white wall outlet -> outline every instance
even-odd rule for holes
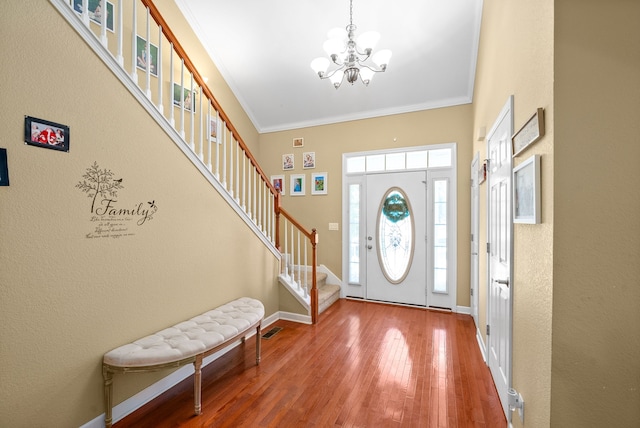
[[[332,231],[338,231],[339,229],[339,223],[329,223],[329,230]]]

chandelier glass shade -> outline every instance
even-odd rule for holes
[[[393,52],[387,49],[381,50],[372,55],[374,49],[380,37],[379,33],[372,31],[365,32],[356,38],[355,33],[357,28],[353,23],[353,1],[350,0],[350,24],[343,29],[335,28],[328,32],[328,40],[323,44],[323,48],[329,57],[318,57],[311,62],[311,67],[321,79],[329,79],[335,88],[339,88],[344,79],[352,85],[360,77],[361,81],[367,86],[375,73],[386,71],[387,66]]]

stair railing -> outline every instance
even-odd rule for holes
[[[277,198],[276,221],[276,236],[285,238],[281,241],[279,239],[277,245],[282,254],[281,265],[281,275],[294,286],[294,292],[298,292],[304,300],[309,299],[310,312],[312,324],[316,324],[318,319],[317,257],[318,234],[315,228],[310,231],[303,226],[289,213],[283,208],[279,206],[279,198]],[[282,232],[279,230],[282,219]]]
[[[280,206],[280,195],[264,172],[181,45],[151,0],[118,1],[78,0],[49,0],[141,103],[236,211],[272,251],[290,261],[288,270],[280,273],[288,275],[310,295],[312,323],[317,322],[316,253],[317,235],[315,229],[308,231]],[[301,279],[301,269],[307,269],[307,247],[311,247],[312,284],[309,290],[307,276]],[[284,241],[280,237],[280,228],[284,233]],[[307,242],[299,244],[302,235]],[[282,254],[281,241],[285,246]],[[283,226],[279,227],[282,216]]]

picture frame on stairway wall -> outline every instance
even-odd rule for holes
[[[192,91],[186,87],[182,88],[179,84],[175,83],[173,85],[173,105],[178,108],[182,107],[186,111],[196,113],[196,90]]]
[[[270,178],[272,184],[277,191],[283,196],[285,195],[285,181],[284,175],[272,175]]]
[[[290,177],[290,196],[305,196],[305,174],[291,174]]]
[[[61,151],[69,152],[70,131],[69,126],[38,118],[25,116],[24,131],[24,138],[25,144]]]
[[[328,188],[328,180],[326,172],[322,172],[318,173],[311,173],[311,195],[326,195]]]
[[[88,5],[87,7],[89,19],[100,26],[102,23],[102,17],[104,16],[105,12],[103,8],[103,0],[88,0]],[[107,30],[114,32],[114,4],[108,1],[106,3],[106,14],[107,18],[106,25]],[[83,11],[83,0],[74,0],[73,5],[74,11],[82,15]]]
[[[151,76],[158,77],[158,47],[150,42],[147,50],[147,41],[143,38],[137,35],[136,44],[136,67],[146,72],[148,65]]]

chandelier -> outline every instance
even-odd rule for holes
[[[372,52],[381,35],[374,31],[364,32],[355,40],[355,32],[357,28],[353,23],[353,0],[350,0],[350,23],[344,29],[336,28],[329,31],[327,41],[323,44],[323,48],[331,60],[325,57],[316,58],[310,64],[315,73],[322,79],[330,79],[335,89],[339,88],[345,77],[347,81],[352,84],[359,78],[367,87],[375,73],[385,71],[392,53],[389,49],[377,51],[373,56]],[[337,67],[328,72],[328,70],[332,62]]]

